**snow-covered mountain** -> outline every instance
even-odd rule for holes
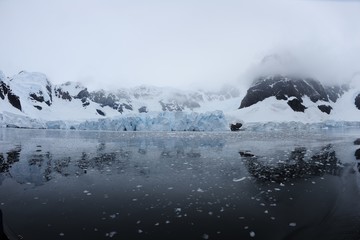
[[[44,74],[27,72],[23,71],[11,78],[7,77],[0,71],[0,127],[15,127],[69,129],[119,130],[164,131],[229,130],[230,124],[234,124],[232,130],[245,123],[244,128],[271,122],[271,126],[282,124],[287,127],[295,122],[303,124],[315,124],[319,127],[326,126],[340,126],[357,125],[360,120],[360,74],[356,74],[345,85],[326,84],[313,78],[289,71],[288,61],[286,66],[281,69],[280,57],[276,55],[264,59],[260,64],[267,71],[258,70],[258,75],[247,90],[240,91],[241,88],[227,87],[215,92],[209,92],[200,90],[188,91],[182,91],[175,89],[144,86],[106,91],[102,90],[90,91],[80,83],[68,82],[58,85],[52,84]],[[269,72],[268,69],[275,69],[277,73]]]
[[[225,87],[218,92],[195,91],[181,91],[174,89],[143,86],[132,88],[126,88],[110,91],[90,91],[80,83],[67,82],[59,85],[53,85],[43,73],[34,73],[22,71],[12,78],[7,78],[0,72],[0,125],[17,127],[58,128],[102,129],[123,130],[204,130],[227,129],[227,124],[222,111],[227,111],[236,108],[240,99],[240,93],[238,89],[231,87]],[[207,122],[213,118],[213,122]]]
[[[296,65],[299,63],[290,57],[284,58],[278,55],[272,55],[263,59],[259,65],[253,69],[255,80],[244,94],[237,110],[226,113],[227,119],[242,119],[245,123],[286,122],[316,123],[333,122],[360,122],[360,74],[356,74],[344,84],[337,84],[332,81],[320,81],[310,76],[304,67]]]
[[[274,76],[262,77],[256,80],[251,88],[247,92],[241,103],[240,108],[250,107],[251,106],[270,97],[274,97],[278,100],[282,100],[287,101],[287,103],[291,109],[297,112],[304,112],[308,107],[304,105],[304,98],[309,98],[312,103],[318,104],[317,106],[320,111],[330,114],[332,109],[331,104],[335,103],[348,89],[348,85],[336,86],[324,86],[318,81],[310,78],[304,79],[297,78],[278,75],[272,75]]]

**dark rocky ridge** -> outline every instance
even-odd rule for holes
[[[52,84],[47,80],[46,79],[46,84],[45,89],[46,87],[46,92],[44,93],[43,91],[33,92],[30,93],[29,96],[30,99],[39,102],[44,102],[49,106],[51,106],[52,102]],[[50,100],[45,101],[45,94],[49,96]]]
[[[355,99],[354,101],[356,102],[354,102],[356,107],[360,110],[360,94],[358,94]]]
[[[299,112],[304,112],[306,108],[302,103],[302,99],[298,100],[300,99],[295,98],[293,99],[288,101],[287,103],[294,111]]]
[[[318,107],[320,111],[321,109],[321,111],[326,113],[329,114],[331,113],[332,107],[328,105],[319,105]]]
[[[303,105],[303,97],[308,96],[313,103],[320,101],[327,102],[336,102],[339,97],[346,91],[348,90],[347,86],[324,86],[317,80],[310,78],[300,78],[277,75],[258,78],[248,90],[247,93],[243,99],[239,108],[246,108],[270,97],[274,97],[278,100],[288,100],[288,104],[294,111],[303,112],[305,111],[307,107]],[[329,106],[323,104],[318,106],[319,110],[329,114],[332,108]],[[359,100],[359,107],[360,105],[360,98]]]
[[[55,96],[57,96],[57,97],[62,99],[71,101],[72,99],[72,98],[68,91],[64,91],[60,88],[56,88],[54,89],[55,91]]]
[[[22,111],[21,103],[19,98],[17,95],[13,94],[11,89],[10,88],[5,82],[1,81],[0,82],[0,98],[4,101],[6,96],[8,100],[11,105],[16,108]]]

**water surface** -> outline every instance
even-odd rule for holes
[[[44,130],[0,129],[0,207],[3,212],[5,223],[11,231],[25,239],[248,239],[360,239],[360,193],[358,163],[354,156],[357,147],[352,143],[360,134],[358,130],[341,131],[295,132],[274,131],[270,132],[205,133],[201,132],[149,133],[127,132],[54,131]]]

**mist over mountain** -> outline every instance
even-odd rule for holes
[[[144,85],[136,87],[114,89],[110,91],[106,90],[90,90],[81,83],[67,82],[60,84],[52,84],[45,74],[40,73],[23,71],[13,77],[6,77],[2,72],[0,76],[0,103],[1,127],[60,128],[120,130],[230,130],[229,125],[237,123],[274,122],[291,122],[312,123],[328,121],[358,121],[360,117],[360,87],[358,83],[359,74],[354,73],[352,78],[348,80],[348,84],[340,84],[330,81],[314,78],[305,71],[301,73],[292,57],[274,54],[265,57],[252,71],[257,73],[249,80],[249,88],[244,84],[233,86],[229,85],[215,91],[197,90],[188,91],[171,88],[148,86]]]
[[[144,85],[167,87],[185,90],[201,88],[215,90],[227,83],[250,86],[255,77],[244,76],[267,55],[276,54],[280,56],[289,55],[282,63],[296,72],[323,82],[339,83],[345,81],[358,69],[360,42],[360,28],[358,27],[360,6],[359,1],[338,1],[258,0],[246,1],[225,0],[220,4],[214,1],[160,1],[150,2],[142,0],[138,1],[64,0],[59,1],[35,0],[15,1],[0,1],[0,27],[4,36],[1,41],[0,48],[1,55],[0,68],[8,76],[13,76],[22,70],[32,71],[45,73],[52,84],[60,84],[67,81],[80,82],[90,90],[103,89],[107,90]]]

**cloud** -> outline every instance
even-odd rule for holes
[[[186,0],[182,1],[140,0],[129,1],[101,0],[0,0],[0,29],[2,29],[0,67],[8,76],[23,70],[45,72],[53,82],[80,81],[95,88],[100,87],[123,87],[144,84],[185,88],[216,88],[226,83],[237,83],[248,82],[244,73],[266,55],[285,50],[294,52],[303,59],[315,62],[321,66],[314,70],[328,69],[341,78],[360,68],[357,54],[360,49],[360,15],[360,4],[356,2],[300,1],[271,0],[267,1],[254,0],[194,1]]]

